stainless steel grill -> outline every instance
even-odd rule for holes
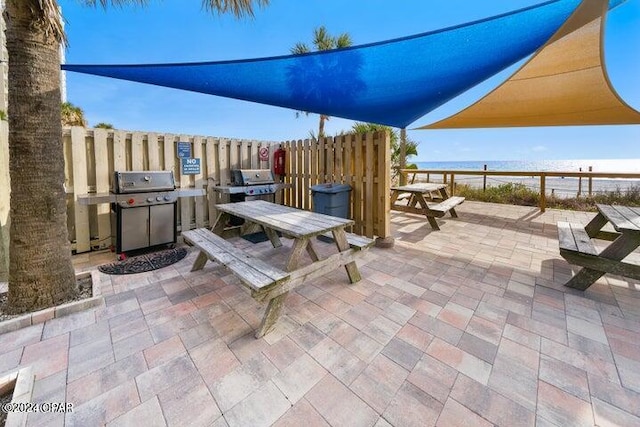
[[[175,181],[172,171],[135,171],[117,172],[116,170],[112,184],[112,192],[118,194],[161,191],[170,191],[175,189]]]
[[[275,202],[275,193],[285,188],[292,188],[291,184],[275,182],[274,176],[271,170],[265,169],[233,169],[231,172],[231,185],[221,185],[211,187],[213,191],[223,194],[228,194],[230,203],[260,199]],[[240,218],[233,217],[230,225],[241,225],[244,221]]]
[[[271,199],[273,202],[273,196],[276,192],[285,188],[290,188],[292,184],[280,183],[276,183],[272,171],[265,169],[235,169],[231,171],[231,185],[221,185],[212,187],[213,190],[222,194],[230,194],[230,202],[234,202],[262,198]]]
[[[231,170],[231,180],[233,185],[240,186],[261,185],[274,183],[274,177],[272,172],[267,169],[238,169],[234,170]]]
[[[183,197],[204,196],[206,192],[202,189],[176,189],[173,171],[116,171],[113,176],[110,193],[78,195],[78,199],[81,204],[90,205],[105,203],[111,203],[111,234],[112,244],[118,258],[122,259],[126,256],[125,252],[162,245],[175,244],[177,240],[177,199]]]
[[[177,239],[177,195],[175,191],[175,181],[172,171],[128,171],[126,172],[115,172],[112,184],[112,191],[115,196],[111,211],[112,238],[115,242],[115,250],[119,258],[124,258],[124,252],[161,245],[175,244]]]

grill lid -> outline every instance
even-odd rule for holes
[[[162,191],[175,190],[175,183],[173,171],[125,171],[121,172],[115,171],[112,191],[117,194]]]
[[[270,184],[274,184],[274,177],[272,171],[268,169],[236,169],[231,171],[231,175],[232,185],[245,186],[251,185]]]

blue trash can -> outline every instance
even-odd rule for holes
[[[325,183],[316,185],[311,187],[314,212],[344,218],[349,218],[349,211],[351,186],[347,184],[333,183]]]

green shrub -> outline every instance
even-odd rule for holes
[[[101,122],[97,124],[93,127],[95,128],[110,129],[114,129],[113,125],[110,123]]]
[[[467,184],[456,185],[456,195],[462,196],[470,200],[498,203],[532,206],[538,206],[540,197],[538,192],[529,188],[522,184],[516,183],[507,183],[497,186],[489,186],[484,192],[482,188],[474,188]]]
[[[591,196],[569,198],[547,197],[547,206],[552,208],[587,211],[596,211],[596,204],[622,205],[629,206],[640,206],[640,186],[635,185],[623,190],[619,188],[599,194],[595,194]]]

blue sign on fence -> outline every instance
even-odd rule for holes
[[[201,158],[181,158],[181,175],[193,175],[201,173],[200,162]]]
[[[191,146],[190,142],[178,142],[177,145],[177,149],[178,157],[181,158],[191,158]]]

